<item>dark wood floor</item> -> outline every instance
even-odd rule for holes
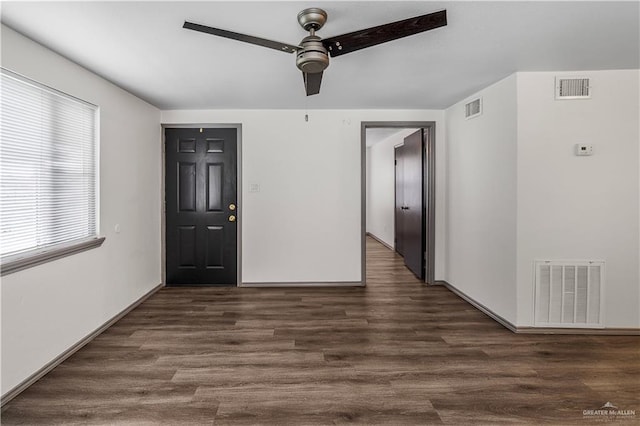
[[[364,424],[584,424],[613,419],[584,415],[583,410],[597,409],[609,401],[622,410],[637,410],[637,417],[613,420],[640,424],[640,340],[636,337],[519,335],[511,333],[442,287],[425,287],[404,268],[401,259],[372,239],[368,243],[368,288],[260,289],[216,288],[163,289],[7,405],[2,414],[2,424],[200,424],[333,424],[354,422]]]

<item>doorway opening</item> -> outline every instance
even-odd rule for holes
[[[379,244],[403,257],[405,266],[421,281],[434,284],[435,244],[435,122],[363,122],[361,126],[362,172],[363,187],[362,206],[362,250],[363,266],[367,262],[367,238],[370,244]],[[363,281],[367,273],[363,268]]]

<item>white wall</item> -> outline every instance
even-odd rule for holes
[[[474,299],[517,326],[533,326],[534,288],[533,261],[538,260],[602,260],[606,261],[604,325],[609,328],[640,328],[640,320],[639,156],[640,124],[639,88],[640,75],[639,70],[617,70],[613,71],[586,71],[566,73],[542,72],[517,73],[480,92],[484,103],[484,113],[479,117],[464,121],[463,114],[464,101],[446,110],[448,158],[447,259],[446,280]],[[587,100],[555,100],[554,89],[556,75],[565,76],[585,76],[591,78],[592,98]],[[578,157],[573,154],[576,143],[594,144],[594,156]]]
[[[606,290],[605,323],[607,327],[640,327],[640,301],[638,205],[639,199],[639,75],[638,70],[572,72],[568,73],[518,73],[518,325],[533,325],[533,287],[532,266],[535,259],[600,259],[606,262]],[[571,76],[585,76],[591,78],[592,96],[589,100],[554,100],[554,79],[556,75]],[[574,156],[574,145],[578,143],[594,144],[594,155],[589,157]]]
[[[304,120],[305,110],[195,110],[191,111],[162,111],[162,124],[211,123],[242,123],[242,282],[247,283],[327,282],[361,282],[361,121],[436,121],[436,143],[444,146],[443,111],[309,110],[309,123]],[[437,217],[437,249],[443,248],[444,198],[439,198]],[[444,197],[444,172],[441,166],[437,196]],[[443,253],[439,252],[436,259],[436,275],[443,271]],[[248,193],[249,184],[260,184],[260,193]]]
[[[479,92],[483,103],[483,115],[466,120],[464,116],[464,104],[475,97],[471,97],[446,109],[447,157],[447,219],[446,234],[447,242],[446,281],[470,297],[512,323],[516,320],[516,151],[517,137],[516,76],[513,75]]]
[[[367,223],[367,231],[390,246],[395,248],[395,234],[394,230],[395,208],[395,147],[403,145],[405,137],[415,132],[417,129],[398,129],[399,132],[375,144],[368,149],[370,153],[369,178],[367,182],[368,199],[367,212],[369,219]]]
[[[101,234],[107,238],[101,247],[2,277],[2,395],[7,392],[160,283],[160,211],[161,155],[159,110],[54,53],[3,26],[2,31],[2,66],[74,96],[84,99],[100,107],[100,208]],[[113,233],[115,223],[121,225],[121,234]]]

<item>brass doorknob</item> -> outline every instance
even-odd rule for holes
[[[228,220],[231,222],[235,222],[236,220],[236,216],[234,215],[230,215]]]
[[[236,210],[236,205],[232,203],[232,204],[229,205],[229,210],[233,211]]]

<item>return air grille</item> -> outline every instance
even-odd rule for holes
[[[556,99],[586,99],[590,98],[590,80],[587,78],[562,78],[556,77]]]
[[[604,282],[604,261],[581,261],[564,262],[556,261],[535,261],[535,325],[541,327],[576,328],[603,328],[602,310],[604,298],[603,286]]]
[[[478,99],[473,100],[468,103],[465,104],[465,118],[467,119],[475,117],[481,114],[482,112],[482,105],[481,98],[476,98]]]

